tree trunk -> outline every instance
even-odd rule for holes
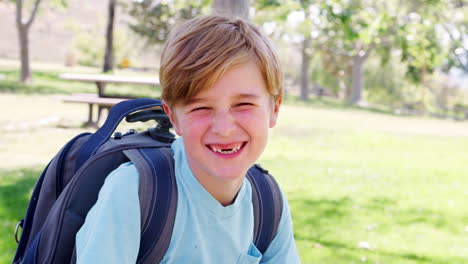
[[[362,92],[364,84],[364,74],[363,70],[364,64],[367,59],[373,50],[374,48],[374,44],[371,44],[366,51],[362,50],[356,55],[352,57],[352,71],[351,80],[352,84],[350,97],[348,97],[348,102],[351,104],[356,105],[360,103],[362,99]]]
[[[347,72],[351,72],[349,75],[349,77],[346,77],[342,82],[343,95],[342,97],[345,101],[350,102],[350,99],[352,95],[352,67],[350,71]]]
[[[42,0],[35,0],[33,8],[29,17],[26,21],[23,18],[23,0],[16,0],[16,23],[18,34],[20,49],[19,48],[20,54],[21,69],[20,78],[20,82],[25,83],[30,83],[32,78],[31,79],[31,74],[29,56],[29,40],[28,33],[29,35],[29,30],[33,22],[39,6],[41,1]]]
[[[116,6],[115,0],[109,0],[108,11],[108,21],[106,31],[106,43],[105,54],[104,59],[103,72],[108,72],[113,70],[114,64],[114,59],[113,38],[113,34],[115,11],[115,4]]]
[[[350,97],[348,98],[348,102],[354,105],[359,103],[360,102],[362,98],[363,80],[364,79],[363,72],[363,67],[364,61],[363,57],[357,55],[353,57],[352,58],[352,85]]]
[[[250,5],[249,0],[214,0],[213,5],[213,12],[219,14],[226,14],[241,17],[245,19],[249,19],[249,9]]]
[[[29,60],[29,40],[28,36],[29,30],[29,25],[23,22],[23,15],[22,17],[23,1],[21,0],[17,0],[16,9],[16,24],[18,32],[19,47],[20,57],[20,82],[25,83],[31,83],[31,74]]]
[[[30,63],[29,56],[29,39],[28,32],[29,34],[29,29],[30,28],[25,25],[19,25],[18,28],[18,32],[20,48],[20,57],[21,67],[20,78],[20,82],[25,83],[30,83],[32,78],[31,77]]]
[[[311,54],[310,49],[312,39],[310,35],[310,34],[304,38],[303,42],[302,53],[301,73],[300,80],[301,78],[300,85],[300,99],[303,100],[308,100],[309,98],[309,70],[311,58]]]

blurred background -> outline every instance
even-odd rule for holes
[[[71,104],[59,99],[63,96],[96,92],[96,84],[63,79],[62,73],[119,75],[140,78],[157,78],[161,48],[171,28],[180,20],[215,12],[232,14],[246,18],[259,26],[272,40],[279,52],[284,72],[286,96],[278,127],[273,130],[269,146],[260,162],[273,172],[289,199],[293,214],[296,241],[303,263],[468,263],[468,211],[464,205],[468,196],[468,57],[468,0],[162,0],[0,0],[0,161],[0,263],[10,263],[16,247],[12,234],[17,221],[22,218],[33,186],[40,172],[61,146],[78,133],[95,129],[83,125],[89,108],[84,104]],[[157,85],[136,85],[126,84],[108,84],[105,90],[116,96],[133,97],[158,97],[161,91]],[[121,129],[149,127],[144,124],[122,124]]]

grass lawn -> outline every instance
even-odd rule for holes
[[[300,105],[293,105],[288,103],[282,109],[278,126],[272,131],[269,146],[259,162],[274,174],[288,197],[293,216],[296,242],[303,263],[405,263],[445,263],[449,264],[468,263],[468,210],[464,209],[468,190],[468,122],[464,122],[408,117],[401,117],[359,110]],[[28,93],[14,94],[2,93],[0,97],[1,112],[0,117],[0,161],[0,263],[10,263],[14,253],[15,244],[12,234],[17,221],[23,216],[33,184],[47,162],[65,142],[76,134],[87,130],[80,127],[80,123],[86,118],[87,107],[83,105],[65,104],[53,99],[48,95],[36,95]],[[0,80],[0,90],[4,83]]]
[[[275,129],[268,149],[261,162],[275,174],[288,196],[292,210],[297,243],[303,263],[468,263],[468,211],[463,209],[468,195],[468,167],[468,123],[416,118],[405,118],[364,112],[302,107],[287,105],[283,110],[279,127]]]
[[[32,76],[33,82],[31,85],[26,85],[18,84],[19,72],[10,66],[4,66],[0,59],[0,75],[3,75],[3,79],[0,79],[0,93],[33,94],[61,94],[84,93],[97,93],[96,84],[83,82],[60,80],[59,75],[66,72],[81,73],[102,74],[98,69],[86,68],[66,69],[68,68],[49,68],[45,67],[34,71]],[[160,90],[148,85],[142,85],[108,84],[105,91],[110,95],[132,96],[145,97],[158,97],[160,94]],[[124,70],[117,71],[113,74],[129,76],[139,76],[152,77],[157,76],[156,72],[141,73]]]

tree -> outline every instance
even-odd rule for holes
[[[129,24],[130,29],[147,40],[145,42],[149,45],[162,44],[166,39],[170,30],[178,20],[189,19],[206,12],[210,2],[209,0],[177,0],[169,2],[167,1],[143,0],[139,1],[134,1],[131,6],[129,14],[135,19]]]
[[[104,59],[103,72],[108,72],[113,70],[114,66],[114,56],[113,39],[114,25],[114,21],[116,5],[116,0],[109,0],[108,9],[108,21],[106,29],[106,39],[105,54]]]
[[[357,104],[363,100],[364,80],[365,75],[364,71],[366,63],[371,56],[375,59],[379,59],[382,66],[395,59],[397,54],[401,54],[401,64],[410,80],[415,81],[418,87],[424,87],[424,75],[429,75],[442,66],[446,69],[453,67],[467,70],[468,64],[468,35],[467,30],[468,4],[463,0],[351,0],[347,1],[333,0],[257,0],[255,6],[255,18],[258,22],[258,15],[262,16],[261,22],[275,25],[274,34],[281,30],[290,39],[301,40],[300,46],[302,57],[300,69],[300,98],[307,100],[310,86],[310,65],[315,53],[321,56],[321,70],[336,77],[344,99],[351,104]],[[298,23],[294,24],[289,21],[290,17],[300,18]],[[374,87],[366,87],[370,93]],[[440,35],[445,29],[445,36]],[[287,12],[288,14],[274,15]]]
[[[451,0],[446,3],[447,8],[447,12],[439,12],[435,14],[441,22],[439,22],[451,41],[449,49],[448,59],[445,63],[445,70],[449,70],[453,67],[460,69],[468,75],[468,6],[468,2],[461,0]]]
[[[214,0],[213,3],[213,12],[216,13],[224,14],[228,14],[241,17],[248,19],[249,17],[249,9],[250,5],[249,0]]]
[[[206,14],[210,12],[217,13],[226,13],[241,17],[248,18],[249,8],[249,0],[175,0],[173,1],[141,0],[132,2],[129,14],[135,19],[129,25],[132,30],[139,35],[144,37],[148,45],[162,44],[165,41],[170,30],[178,21],[192,18],[202,14]]]
[[[311,46],[312,38],[310,33],[304,37],[302,44],[302,58],[301,62],[300,83],[300,99],[303,100],[308,100],[309,98],[309,77],[311,58]]]
[[[466,24],[467,20],[463,14],[468,14],[467,4],[463,1],[455,0],[413,0],[408,8],[407,16],[405,17],[400,30],[400,35],[399,39],[401,47],[402,61],[406,62],[407,66],[407,75],[408,79],[416,83],[421,84],[421,94],[424,99],[427,90],[434,98],[433,105],[441,110],[445,111],[449,109],[451,104],[448,99],[449,95],[456,98],[453,94],[456,87],[451,87],[447,83],[441,84],[440,79],[444,79],[441,74],[437,74],[436,70],[441,71],[448,71],[452,68],[457,68],[467,73],[468,67],[468,35]]]
[[[20,58],[21,66],[20,81],[23,83],[29,83],[31,80],[31,75],[29,53],[29,31],[33,23],[39,7],[41,0],[35,0],[33,6],[32,10],[28,18],[23,17],[24,7],[24,0],[16,0],[16,24],[18,32],[19,41],[20,49]]]
[[[297,25],[296,32],[300,33],[302,38],[301,53],[302,57],[301,61],[300,78],[300,100],[309,100],[310,86],[309,88],[310,80],[310,67],[312,56],[312,45],[313,41],[312,32],[316,30],[317,26],[313,21],[314,21],[312,17],[313,15],[311,11],[314,9],[314,5],[318,3],[310,0],[301,0],[298,5],[295,6],[295,12],[301,12],[304,16],[304,20]]]
[[[256,18],[257,22],[264,24],[268,23],[274,27],[276,38],[287,37],[295,37],[299,36],[301,40],[301,51],[300,80],[300,99],[304,100],[308,100],[309,96],[309,85],[310,65],[312,57],[312,47],[313,39],[312,34],[316,27],[317,26],[312,18],[311,9],[319,1],[303,0],[298,1],[294,0],[260,0],[255,3],[254,7],[256,10]],[[300,17],[299,20],[292,23],[288,21],[290,17]]]
[[[355,0],[346,2],[338,1],[325,1],[320,6],[322,21],[325,25],[322,29],[318,43],[319,47],[329,53],[348,58],[350,66],[349,71],[343,76],[349,76],[350,80],[343,82],[347,85],[344,93],[344,97],[347,102],[351,104],[359,104],[362,99],[362,91],[364,87],[364,66],[366,61],[373,52],[378,48],[382,56],[388,56],[392,40],[396,26],[396,19],[399,13],[399,5],[393,1],[381,1]],[[344,68],[341,70],[345,71],[348,69]]]
[[[20,82],[25,83],[31,82],[31,74],[29,52],[29,31],[34,21],[40,6],[42,0],[35,0],[31,3],[30,1],[18,0],[10,0],[16,2],[16,25],[18,32],[19,43],[20,59]],[[49,0],[48,2],[50,7],[67,7],[67,0]],[[30,12],[28,18],[23,14],[27,11]]]
[[[345,85],[344,96],[347,101],[355,105],[361,100],[364,80],[363,67],[366,60],[373,52],[377,43],[381,41],[382,36],[387,30],[390,18],[385,7],[371,0],[354,0],[348,1],[326,0],[305,0],[295,1],[261,0],[268,5],[289,3],[285,6],[290,12],[286,20],[293,16],[299,22],[292,26],[292,31],[300,36],[302,41],[301,45],[300,90],[300,98],[308,101],[310,90],[310,67],[313,51],[317,54],[330,54],[334,56],[322,56],[323,63],[331,67],[331,63],[340,62],[340,64],[329,68],[333,68],[333,74],[339,78],[344,78],[349,76],[349,80],[343,81]],[[343,63],[343,58],[347,58],[348,62]]]

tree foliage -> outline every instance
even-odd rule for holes
[[[454,67],[468,70],[468,34],[467,29],[468,3],[464,0],[326,0],[259,0],[255,6],[257,10],[256,15],[261,16],[255,20],[274,27],[273,33],[279,39],[298,40],[304,43],[311,36],[310,47],[306,49],[298,45],[302,50],[303,61],[317,61],[303,58],[312,55],[321,57],[320,67],[337,78],[342,88],[343,97],[352,103],[358,102],[364,85],[364,64],[369,56],[380,59],[382,67],[398,54],[407,79],[416,84],[421,83],[425,75],[429,75],[438,69],[448,70]],[[308,74],[303,70],[301,75]],[[300,69],[306,69],[303,64]]]
[[[411,80],[415,82],[421,82],[425,74],[429,74],[433,73],[436,67],[441,64],[443,57],[446,57],[442,49],[440,44],[436,26],[439,20],[436,15],[444,0],[412,0],[406,5],[403,13],[399,18],[399,25],[397,33],[398,38],[395,46],[401,50],[401,57],[402,61],[407,62],[407,69],[406,76]]]
[[[237,17],[241,17],[245,19],[249,19],[249,13],[250,1],[248,0],[213,0],[213,7],[212,9],[213,13],[223,14],[227,14],[232,15]]]
[[[208,0],[183,0],[167,1],[145,0],[135,1],[131,4],[129,13],[133,18],[133,22],[131,22],[129,26],[133,31],[146,39],[147,44],[151,45],[163,43],[165,41],[170,30],[179,20],[192,18],[206,12],[209,2]]]
[[[448,71],[452,68],[458,68],[463,70],[468,75],[468,1],[464,0],[453,0],[446,3],[449,8],[449,12],[438,13],[437,15],[441,21],[440,24],[449,40],[448,49],[448,55],[444,65],[444,70]]]
[[[296,84],[300,84],[300,96],[306,100],[309,93],[309,83],[314,87],[319,87],[319,80],[329,80],[330,78],[318,78],[320,73],[336,78],[327,89],[338,93],[350,103],[359,103],[363,95],[371,93],[378,87],[386,87],[392,98],[403,98],[404,88],[396,89],[403,82],[411,82],[410,86],[422,88],[426,85],[425,78],[441,70],[448,72],[453,68],[458,68],[468,72],[468,2],[464,0],[258,0],[250,2],[254,10],[251,19],[258,24],[277,42],[281,42],[290,49],[295,48],[302,60],[295,60]],[[207,0],[194,0],[156,1],[140,0],[132,4],[131,14],[135,19],[131,29],[146,37],[149,43],[159,43],[164,41],[170,28],[180,19],[208,13],[212,2]],[[378,75],[378,71],[369,71],[366,67],[376,67],[378,62],[383,69],[389,63],[395,67],[399,67],[398,71],[394,71],[396,78],[406,78],[391,85],[375,85],[379,76],[371,76],[371,83],[365,80],[370,73]],[[387,74],[385,79],[392,78]],[[373,62],[367,66],[367,61]]]

